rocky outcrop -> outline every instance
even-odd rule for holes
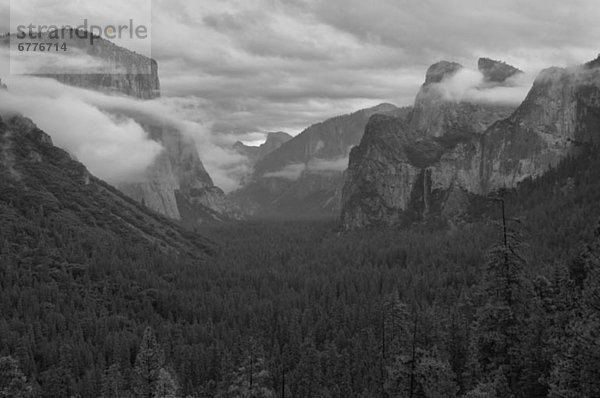
[[[513,111],[515,107],[484,104],[479,104],[447,97],[442,81],[451,77],[464,68],[459,64],[442,61],[433,65],[427,70],[425,82],[418,93],[414,104],[414,108],[410,121],[410,130],[415,134],[421,137],[431,136],[440,137],[445,135],[468,134],[480,134],[495,121],[506,117]]]
[[[489,82],[498,83],[503,83],[508,79],[518,74],[522,73],[522,71],[514,67],[503,62],[494,60],[487,58],[480,58],[478,61],[478,70],[483,74],[485,81]]]
[[[40,38],[26,38],[27,42],[33,42],[66,44],[68,51],[64,53],[60,52],[55,53],[64,57],[64,63],[54,62],[47,64],[37,64],[27,63],[27,70],[19,71],[27,74],[53,78],[65,84],[109,93],[118,93],[142,99],[152,99],[160,96],[160,84],[158,74],[158,66],[156,61],[145,56],[116,45],[109,41],[97,36],[90,40],[88,32],[65,29],[58,32],[59,39],[45,35]],[[6,46],[10,45],[11,36],[5,36],[0,41],[0,45]],[[71,62],[72,57],[81,59],[86,56],[85,62]],[[75,33],[86,34],[85,38],[81,38]]]
[[[148,169],[144,180],[134,183],[122,184],[118,187],[127,195],[153,209],[174,219],[183,219],[179,207],[186,201],[201,204],[194,201],[196,196],[201,196],[203,191],[214,187],[213,181],[205,169],[200,159],[194,142],[191,138],[184,136],[175,129],[163,126],[151,126],[146,125],[145,129],[149,132],[149,137],[163,145],[164,149],[154,162]],[[221,191],[221,196],[225,195]]]
[[[566,69],[550,68],[539,75],[525,100],[512,114],[493,122],[503,111],[481,108],[475,104],[453,103],[442,98],[418,104],[428,88],[427,82],[418,96],[413,117],[432,120],[410,120],[406,122],[392,118],[373,117],[367,126],[363,140],[351,153],[348,175],[343,192],[342,222],[347,229],[376,225],[393,225],[408,219],[420,218],[433,211],[447,217],[457,217],[464,211],[469,195],[483,195],[503,187],[513,187],[525,178],[538,176],[569,154],[576,153],[578,145],[585,143],[597,143],[600,139],[600,70],[597,60],[580,67]],[[492,80],[507,79],[519,71],[500,62],[490,67],[488,61],[479,61],[483,68],[496,71],[488,79]]]
[[[424,86],[429,86],[433,84],[442,82],[445,79],[452,76],[461,69],[463,68],[461,64],[455,62],[441,61],[430,66],[427,71]]]
[[[134,63],[127,66],[128,72],[124,73],[94,74],[54,74],[46,75],[46,77],[51,77],[65,84],[85,88],[92,89],[109,93],[121,93],[130,96],[142,99],[150,99],[160,97],[160,86],[158,78],[158,66],[155,60],[151,60],[150,69],[145,73],[147,66]],[[141,56],[135,54],[136,58]]]
[[[288,141],[256,163],[251,181],[241,189],[230,196],[245,208],[245,212],[252,217],[265,218],[301,219],[312,218],[333,218],[338,216],[341,209],[341,192],[350,149],[359,143],[364,132],[364,128],[370,117],[375,114],[392,114],[399,117],[408,114],[410,110],[406,108],[398,108],[390,104],[382,104],[375,107],[359,111],[349,115],[339,116],[311,126],[295,137]]]

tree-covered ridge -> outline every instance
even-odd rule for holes
[[[0,391],[16,391],[35,397],[118,397],[157,396],[226,397],[455,397],[598,397],[597,363],[600,359],[597,337],[600,235],[595,233],[600,213],[600,161],[595,148],[578,158],[568,159],[541,179],[530,181],[502,195],[507,213],[507,238],[505,243],[499,201],[481,200],[478,221],[441,228],[425,223],[406,229],[338,233],[334,223],[245,223],[207,226],[198,232],[216,241],[210,256],[174,255],[177,242],[205,241],[166,222],[156,234],[172,244],[170,249],[137,237],[123,224],[109,222],[111,211],[100,211],[108,199],[94,183],[80,184],[80,176],[54,149],[43,147],[44,164],[23,161],[13,168],[23,179],[4,178],[11,164],[3,156],[0,205]],[[143,206],[125,200],[113,210],[136,208],[144,215]],[[98,199],[97,211],[74,198]],[[137,225],[161,221],[150,214]],[[119,195],[106,186],[107,195]],[[169,231],[180,235],[168,240]]]
[[[40,240],[54,240],[49,246],[56,246],[57,257],[70,252],[62,247],[74,241],[85,242],[84,251],[89,255],[92,247],[119,241],[135,245],[155,246],[164,252],[174,251],[183,255],[200,256],[211,249],[209,241],[187,231],[166,218],[159,215],[130,199],[108,184],[92,176],[82,164],[75,160],[66,152],[52,145],[50,137],[36,127],[30,120],[17,116],[4,120],[0,120],[0,214],[5,228],[13,228],[12,234],[25,234],[19,244],[37,245]],[[29,226],[38,223],[42,228],[35,233],[29,230]],[[60,236],[52,235],[52,230],[59,230]]]

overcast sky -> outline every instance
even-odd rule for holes
[[[152,5],[152,55],[159,63],[163,96],[200,96],[203,111],[210,120],[213,131],[223,134],[236,133],[245,138],[253,132],[282,130],[297,133],[309,125],[329,117],[384,102],[406,105],[412,102],[428,66],[441,59],[453,60],[474,68],[478,57],[485,56],[506,61],[526,71],[535,71],[548,66],[581,63],[595,57],[600,50],[600,2],[596,0],[527,0],[173,0],[153,0]],[[74,2],[89,15],[130,15],[137,18],[135,1],[123,5],[112,1],[44,0],[43,14],[76,18],[67,3]],[[2,0],[2,18],[7,24],[8,0]],[[14,4],[26,4],[29,0],[15,0]]]
[[[162,0],[154,3],[154,55],[160,62],[164,92],[173,95],[194,94],[209,100],[216,114],[216,129],[225,131],[298,130],[327,117],[388,101],[400,105],[411,104],[428,66],[441,59],[455,60],[473,68],[481,55],[504,60],[524,70],[535,71],[548,66],[580,63],[595,57],[600,50],[600,2],[596,0],[553,1],[543,0],[274,0],[218,0],[184,1]]]

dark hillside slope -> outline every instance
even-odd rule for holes
[[[194,257],[202,256],[209,248],[209,241],[187,231],[171,221],[129,198],[108,184],[91,175],[82,164],[72,159],[68,153],[52,145],[51,138],[35,126],[30,120],[20,117],[13,117],[7,120],[0,120],[0,236],[14,244],[22,246],[37,247],[42,241],[55,248],[57,261],[66,261],[65,248],[77,241],[83,256],[90,256],[91,248],[116,242],[132,245],[141,245],[159,250],[165,253],[171,252]]]

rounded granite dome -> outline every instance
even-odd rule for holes
[[[425,85],[442,82],[441,81],[445,78],[453,75],[464,67],[460,64],[455,62],[443,61],[439,62],[434,64],[429,67],[426,73]]]

